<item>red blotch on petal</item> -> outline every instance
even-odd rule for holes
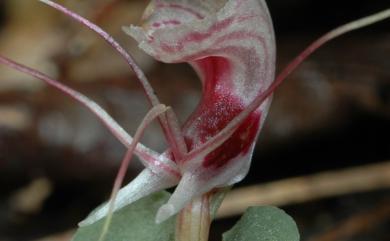
[[[256,136],[259,126],[260,115],[253,114],[248,117],[232,136],[228,140],[215,150],[206,156],[206,157],[202,165],[206,168],[218,168],[223,166],[231,160],[239,155],[244,155],[249,151],[252,144],[255,140]]]
[[[221,57],[207,57],[196,62],[203,76],[203,94],[201,102],[197,109],[191,117],[190,122],[189,129],[196,128],[196,137],[192,136],[186,136],[186,141],[190,151],[199,143],[194,143],[194,139],[202,143],[206,142],[210,138],[214,136],[220,131],[237,115],[245,108],[239,97],[232,94],[234,86],[232,79],[231,63],[226,59]],[[218,168],[223,166],[235,157],[241,154],[246,154],[255,140],[257,132],[259,127],[260,113],[253,113],[248,117],[228,140],[214,151],[207,155],[202,165],[207,168]]]

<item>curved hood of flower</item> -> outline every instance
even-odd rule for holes
[[[188,1],[182,0],[156,0],[151,2],[144,14],[142,27],[131,26],[123,29],[139,42],[139,47],[158,60],[168,63],[189,62],[198,73],[203,83],[202,98],[196,110],[185,124],[183,129],[189,150],[194,149],[216,134],[257,96],[268,87],[274,78],[275,54],[275,46],[273,29],[271,19],[264,1],[254,0],[207,1],[195,0]],[[222,166],[237,155],[250,152],[260,126],[261,119],[265,117],[267,104],[266,103],[246,120],[231,138],[219,150],[223,155],[217,150],[203,160],[203,167],[217,167]]]
[[[274,79],[275,63],[275,43],[272,22],[264,0],[220,0],[214,1],[192,0],[153,0],[146,9],[141,26],[123,27],[124,31],[138,41],[139,47],[159,61],[170,63],[188,62],[196,70],[202,82],[202,97],[197,107],[182,127],[185,143],[190,153],[198,150],[219,133],[258,96],[266,90]],[[157,222],[161,222],[178,212],[193,199],[215,188],[231,185],[243,179],[248,172],[256,139],[266,116],[272,98],[268,99],[235,128],[230,136],[222,144],[208,152],[186,158],[174,160],[180,173],[180,177],[172,177],[160,170],[147,169],[118,193],[116,210],[152,192],[178,184],[168,203],[161,207],[156,217]],[[92,223],[107,214],[107,205],[87,219],[84,224]],[[164,155],[173,158],[168,151]]]

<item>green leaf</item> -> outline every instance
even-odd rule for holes
[[[247,210],[242,217],[231,230],[223,234],[223,241],[299,241],[299,233],[296,224],[292,218],[282,210],[275,207],[265,206],[267,207],[252,207]]]
[[[157,211],[160,206],[167,202],[170,194],[166,192],[158,192],[160,193],[153,194],[125,207],[114,213],[110,227],[106,236],[105,241],[174,241],[175,217],[172,218],[160,224],[155,224],[155,216]],[[78,229],[72,241],[96,241],[99,239],[105,218],[93,224],[85,227],[83,227]]]

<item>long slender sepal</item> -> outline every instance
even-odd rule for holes
[[[144,118],[137,130],[134,136],[133,141],[129,147],[123,160],[117,175],[112,192],[109,205],[108,214],[105,221],[99,241],[103,241],[108,230],[112,217],[115,205],[117,194],[122,184],[131,159],[137,144],[140,140],[145,130],[150,123],[160,115],[166,112],[169,108],[164,105],[160,104],[153,107],[147,114]]]
[[[132,69],[140,82],[147,97],[152,106],[160,105],[160,102],[148,80],[143,72],[129,53],[116,41],[105,31],[101,28],[95,24],[86,19],[72,11],[50,0],[38,0],[48,5],[70,17],[93,31],[99,35],[122,56],[131,69]],[[182,138],[182,134],[179,132],[170,132],[169,125],[180,131],[180,126],[175,122],[170,122],[170,119],[165,116],[165,114],[159,117],[159,121],[163,129],[168,143],[170,143],[171,148],[174,155],[178,160],[181,156],[186,153],[181,153],[177,146],[183,146],[183,143],[175,143],[175,141],[179,141],[184,138]],[[172,112],[173,116],[174,114],[173,110]]]
[[[172,142],[177,145],[177,147],[173,149],[178,150],[178,151],[174,157],[178,157],[177,160],[182,160],[183,156],[188,153],[187,147],[185,143],[184,137],[183,137],[179,122],[175,114],[172,109],[168,109],[166,113],[170,130],[170,131],[176,139]],[[177,124],[172,124],[172,123],[176,123]]]
[[[92,112],[107,128],[118,140],[126,146],[130,146],[134,139],[101,107],[95,102],[82,94],[38,71],[18,63],[0,55],[0,63],[21,72],[41,80],[53,87],[64,93],[84,106]],[[151,166],[158,166],[159,169],[167,171],[167,175],[179,175],[175,167],[175,164],[170,161],[166,158],[164,158],[164,162],[161,161],[161,157],[155,152],[139,143],[134,151],[141,160]]]

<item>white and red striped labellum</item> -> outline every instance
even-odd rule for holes
[[[139,47],[158,60],[168,63],[186,62],[192,65],[199,75],[203,86],[201,99],[196,109],[181,128],[188,152],[195,151],[218,133],[253,101],[259,95],[266,90],[274,79],[275,63],[275,44],[272,22],[265,1],[261,0],[233,0],[225,1],[179,0],[154,0],[150,4],[144,14],[142,27],[130,26],[124,30],[139,42]],[[143,189],[147,185],[153,191],[179,184],[168,203],[161,208],[157,216],[157,221],[162,221],[179,211],[194,198],[214,188],[231,185],[243,179],[248,171],[256,139],[267,113],[270,102],[269,98],[236,127],[233,134],[218,147],[202,156],[191,158],[174,159],[168,150],[165,155],[174,161],[180,176],[172,177],[165,172],[145,171],[118,195],[119,201],[130,202],[121,198],[125,189],[135,185]],[[134,189],[125,196],[139,195],[140,190]]]
[[[119,191],[115,205],[115,210],[153,192],[178,185],[167,204],[161,207],[156,218],[157,222],[163,221],[178,212],[193,199],[217,187],[229,186],[243,179],[248,171],[256,139],[267,114],[271,98],[267,99],[242,122],[237,123],[222,143],[212,147],[208,142],[221,131],[258,96],[269,87],[274,79],[275,63],[275,43],[272,22],[265,0],[223,0],[213,1],[191,0],[153,0],[145,10],[142,27],[124,27],[125,32],[137,40],[141,49],[158,60],[167,63],[187,62],[193,66],[202,81],[202,97],[196,109],[184,124],[181,130],[188,153],[185,153],[181,159],[175,158],[168,149],[161,157],[172,160],[170,164],[176,166],[171,170],[157,167],[145,161],[146,169],[128,185]],[[80,224],[85,225],[104,217],[108,210],[108,204],[98,210]],[[203,152],[198,149],[203,148]]]

